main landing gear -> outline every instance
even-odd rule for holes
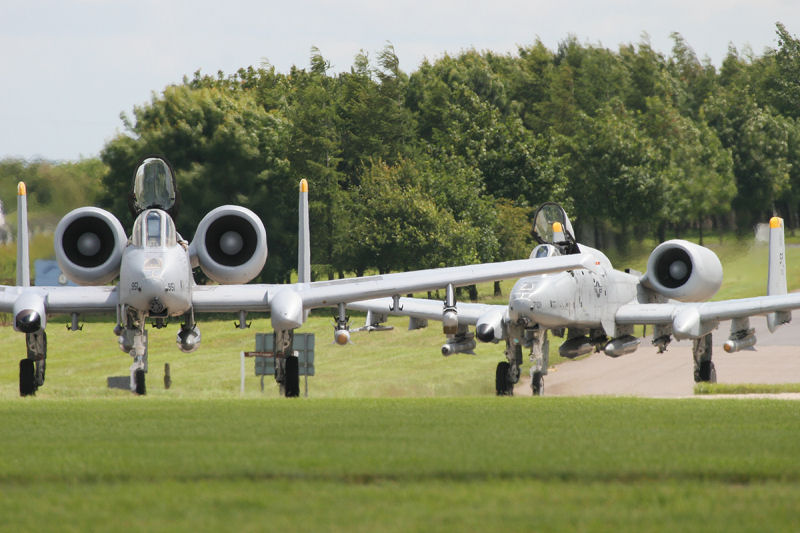
[[[717,379],[716,371],[712,358],[712,334],[708,334],[704,336],[693,340],[694,376],[694,381],[698,383],[703,382],[716,383]]]
[[[294,356],[293,349],[293,330],[276,331],[274,334],[274,346],[276,366],[275,379],[279,383],[280,391],[285,397],[299,397],[300,393],[299,378],[299,358]]]
[[[506,360],[498,363],[496,371],[496,392],[498,396],[512,396],[515,383],[519,383],[520,369],[522,365],[522,350],[523,346],[531,348],[530,358],[531,366],[530,372],[531,378],[531,389],[534,396],[542,395],[544,390],[544,382],[543,378],[547,373],[547,369],[549,362],[549,342],[547,331],[538,327],[525,327],[515,324],[508,324],[507,328],[506,345]]]
[[[513,387],[516,382],[514,379],[514,374],[512,371],[512,367],[508,361],[502,361],[498,363],[496,370],[496,394],[499,396],[513,396]],[[518,381],[519,372],[517,370],[516,377]]]
[[[46,334],[44,330],[26,334],[27,358],[20,360],[19,368],[19,386],[20,396],[28,396],[35,395],[36,391],[44,384],[45,375],[47,344]]]
[[[543,376],[542,372],[533,370],[531,376],[531,384],[532,394],[535,396],[539,396],[543,394],[544,388]]]
[[[519,366],[510,364],[508,361],[502,361],[498,363],[496,371],[496,392],[498,396],[513,396],[514,385],[519,382],[520,371]],[[532,395],[537,396],[542,395],[544,388],[543,373],[534,367],[531,370],[531,383]]]

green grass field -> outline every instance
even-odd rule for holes
[[[257,319],[252,330],[240,331],[229,320],[202,323],[204,343],[195,354],[181,354],[174,344],[175,327],[152,332],[147,398],[105,388],[105,376],[126,373],[130,359],[117,348],[109,322],[87,322],[83,332],[70,332],[60,324],[50,323],[47,383],[34,399],[17,397],[17,361],[24,347],[21,336],[5,328],[0,338],[3,360],[0,376],[0,531],[98,531],[117,529],[136,531],[296,530],[301,531],[565,531],[707,531],[796,530],[800,525],[800,456],[797,451],[800,423],[796,403],[771,400],[654,400],[602,398],[494,398],[493,375],[501,347],[483,344],[476,355],[439,356],[439,328],[407,332],[398,318],[395,331],[353,334],[355,344],[344,348],[329,344],[332,329],[328,317],[312,317],[306,329],[318,334],[317,376],[310,378],[310,399],[281,399],[270,380],[263,394],[249,360],[246,394],[239,396],[239,351],[253,349],[253,332],[266,330],[267,320]],[[160,381],[165,360],[173,366],[173,388],[165,391]]]
[[[228,531],[294,530],[299,531],[788,531],[800,528],[800,463],[796,449],[800,423],[795,402],[537,398],[368,399],[221,399],[201,400],[127,397],[116,399],[12,399],[0,403],[4,442],[0,450],[0,529],[11,531],[79,531],[102,530],[163,531],[223,530]]]
[[[496,398],[493,394],[494,368],[502,353],[501,345],[478,345],[477,355],[440,356],[441,326],[407,332],[405,320],[392,319],[393,331],[353,334],[353,346],[332,346],[332,320],[321,312],[302,329],[317,334],[317,375],[309,379],[310,399],[283,399],[270,379],[263,394],[248,359],[245,395],[239,393],[239,351],[254,349],[253,333],[268,330],[268,320],[257,316],[250,331],[235,330],[232,319],[200,321],[203,342],[198,352],[183,355],[175,345],[176,326],[150,332],[150,371],[146,398],[105,387],[106,376],[127,374],[130,358],[118,350],[110,322],[88,321],[81,332],[67,332],[64,319],[52,319],[48,327],[49,352],[47,382],[35,398],[18,398],[17,363],[24,353],[24,337],[4,326],[0,335],[0,531],[538,531],[795,531],[800,529],[800,420],[796,402],[769,400],[651,400],[627,398]],[[732,244],[717,249],[726,271],[723,297],[762,295],[766,280],[766,248]],[[799,287],[800,252],[789,247],[790,288]],[[163,390],[163,363],[171,364],[173,387]],[[643,269],[641,257],[618,265]]]

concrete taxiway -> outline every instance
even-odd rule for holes
[[[568,361],[551,368],[544,381],[544,396],[610,395],[667,398],[688,397],[693,395],[694,386],[691,341],[672,342],[665,353],[659,354],[648,336],[636,352],[613,359],[600,352],[575,361]],[[748,383],[771,384],[800,382],[800,318],[770,334],[762,317],[754,317],[752,323],[759,341],[754,349],[728,354],[721,348],[731,327],[724,321],[714,333],[713,359],[715,364],[718,383]],[[529,376],[525,376],[515,388],[515,395],[531,395]],[[787,394],[780,397],[800,398],[800,394]],[[551,342],[562,340],[551,338]]]

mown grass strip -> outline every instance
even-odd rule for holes
[[[738,394],[770,394],[793,393],[800,393],[800,383],[766,384],[752,384],[748,383],[738,384],[706,383],[697,383],[694,388],[694,394],[699,395]]]
[[[232,399],[126,398],[104,399],[17,399],[0,402],[3,444],[0,448],[0,530],[84,531],[118,529],[138,531],[270,530],[323,531],[605,530],[690,531],[708,528],[730,531],[796,529],[800,479],[796,442],[800,427],[794,402],[762,400],[656,400],[620,398]]]

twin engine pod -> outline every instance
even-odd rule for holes
[[[722,281],[722,265],[714,252],[706,248],[684,240],[669,240],[656,247],[648,259],[647,272],[642,279],[642,284],[666,297],[681,301],[704,301],[712,297],[720,288]]]
[[[265,228],[259,217],[249,209],[238,206],[226,205],[212,210],[200,222],[189,250],[193,266],[199,266],[209,278],[220,284],[247,283],[260,273],[267,259],[267,241]],[[128,242],[128,238],[118,219],[107,211],[94,207],[83,207],[73,210],[60,220],[56,228],[54,240],[56,258],[62,272],[72,281],[81,285],[106,285],[119,275],[123,252]]]
[[[267,259],[267,242],[266,231],[259,217],[249,209],[240,206],[226,205],[217,208],[208,213],[201,221],[189,248],[193,266],[199,266],[210,279],[221,284],[236,284],[247,283],[260,273]]]
[[[54,243],[56,258],[62,272],[72,281],[81,285],[105,285],[118,276],[123,252],[127,242],[127,236],[118,219],[105,210],[94,207],[82,207],[72,211],[60,220],[55,230]]]

